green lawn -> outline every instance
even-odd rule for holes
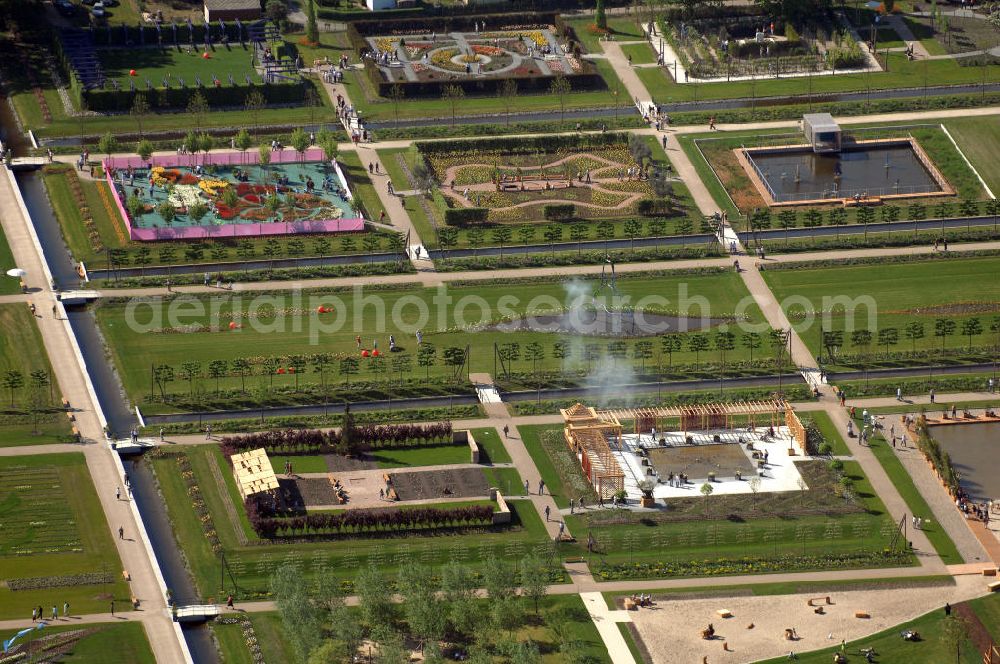
[[[109,653],[113,652],[116,660],[133,664],[156,664],[142,623],[132,622],[99,623],[83,625],[64,625],[61,619],[40,630],[34,630],[17,642],[20,647],[11,653],[21,652],[23,648],[32,653],[30,661],[46,661],[43,647],[51,648],[56,661],[67,664],[102,664],[108,661]],[[64,633],[82,630],[81,637],[63,648],[58,643],[64,642]]]
[[[193,85],[198,75],[206,85],[211,85],[213,75],[219,78],[225,87],[228,83],[228,74],[232,75],[239,85],[245,85],[244,75],[249,73],[255,82],[260,80],[260,76],[250,64],[252,49],[249,41],[242,45],[235,41],[227,47],[221,45],[209,52],[211,57],[207,59],[202,57],[202,49],[197,48],[190,52],[173,48],[100,48],[95,52],[108,80],[117,80],[122,89],[128,89],[130,81],[135,82],[138,89],[145,90],[145,79],[149,79],[155,87],[162,87],[161,81],[168,73],[175,79],[183,78],[188,86]],[[130,70],[136,70],[136,77],[130,76]]]
[[[170,242],[141,242],[129,240],[124,223],[113,209],[109,212],[102,199],[100,189],[108,190],[105,183],[79,178],[80,186],[100,240],[100,247],[124,250],[119,260],[121,267],[140,267],[144,265],[164,265],[260,259],[266,257],[277,259],[295,257],[364,252],[361,236],[354,234],[319,234],[286,238],[258,237],[240,239],[224,238],[214,241]],[[45,168],[44,181],[64,238],[75,261],[84,262],[90,270],[108,268],[109,252],[94,245],[71,190],[70,179],[73,175],[66,166]],[[364,177],[351,185],[360,189],[359,198],[378,212],[381,208],[366,174],[358,168],[351,172]],[[388,233],[376,232],[378,251],[390,248]],[[345,153],[349,162],[358,165],[352,153]]]
[[[944,347],[955,349],[969,345],[969,338],[961,336],[962,322],[971,317],[962,306],[935,310],[935,306],[966,304],[971,310],[973,302],[991,302],[1000,298],[1000,281],[993,278],[1000,266],[1000,257],[969,257],[961,260],[904,262],[836,267],[804,267],[792,270],[765,271],[765,279],[780,302],[792,297],[805,298],[811,311],[832,311],[824,324],[827,330],[844,330],[848,324],[875,331],[894,327],[898,333],[898,346],[891,346],[893,351],[916,349],[927,350]],[[821,352],[820,320],[803,322],[803,305],[785,306],[800,335],[816,356]],[[912,322],[923,323],[925,337],[910,341],[904,336],[906,325]],[[991,316],[981,321],[983,332],[973,337],[978,344],[993,344],[993,335],[988,332]],[[946,319],[956,325],[949,335],[942,337],[935,335],[938,319]],[[858,349],[850,347],[851,336],[848,332],[841,353],[856,353]]]
[[[318,455],[303,455],[301,456],[268,456],[269,460],[274,471],[279,474],[283,473],[286,461],[292,462],[292,470],[296,473],[324,473],[329,471],[326,462],[325,457]]]
[[[361,155],[356,151],[346,151],[338,154],[338,159],[351,185],[353,194],[360,203],[368,220],[378,222],[384,209],[378,194],[368,172],[367,164],[362,162]],[[381,223],[391,224],[392,220],[387,217]]]
[[[20,292],[19,280],[15,278],[7,276],[6,272],[16,266],[11,250],[1,229],[0,230],[0,295],[9,294]]]
[[[387,469],[450,464],[467,464],[471,462],[471,453],[468,446],[464,444],[456,445],[425,446],[388,448],[373,450],[371,454],[378,467]]]
[[[545,492],[552,496],[558,507],[563,508],[568,507],[570,497],[576,498],[581,492],[581,487],[573,488],[564,486],[562,476],[557,469],[556,461],[554,461],[541,442],[541,434],[546,431],[553,431],[562,427],[552,425],[521,425],[516,428],[545,485]],[[531,491],[537,491],[537,486],[530,486]]]
[[[912,478],[891,448],[889,443],[878,433],[870,441],[870,447],[874,455],[878,459],[886,473],[907,505],[910,515],[923,516],[925,522],[921,529],[928,538],[944,564],[949,565],[966,563],[943,527],[933,518],[931,509],[915,484]],[[935,484],[924,489],[931,491],[942,491],[941,487]],[[859,431],[862,423],[860,418],[855,423]]]
[[[236,490],[231,471],[215,445],[188,446],[182,453],[187,455],[225,553],[227,563],[238,585],[237,600],[257,599],[267,596],[267,578],[282,563],[299,561],[303,576],[309,580],[320,574],[328,574],[349,586],[358,568],[371,561],[393,575],[402,566],[419,561],[435,568],[455,559],[471,564],[486,559],[491,552],[508,557],[522,557],[529,551],[550,541],[539,517],[531,505],[515,501],[510,503],[514,516],[513,527],[474,533],[424,536],[413,532],[404,538],[344,538],[339,540],[289,544],[262,544],[250,528]],[[184,550],[198,589],[203,598],[220,597],[232,590],[232,581],[227,577],[225,591],[219,588],[220,561],[205,538],[203,526],[191,504],[184,481],[176,470],[178,466],[172,452],[152,461],[179,546]],[[225,486],[220,486],[211,469],[213,463],[218,464]],[[225,504],[227,500],[233,505],[239,523],[234,523]]]
[[[476,442],[480,446],[481,458],[485,453],[486,461],[492,464],[511,462],[511,458],[505,447],[501,438],[501,434],[494,428],[477,428],[471,430],[472,435]]]
[[[558,369],[565,364],[554,356],[553,343],[560,339],[582,346],[569,352],[581,373],[589,370],[590,362],[583,355],[583,346],[590,344],[599,357],[606,349],[607,341],[536,331],[480,331],[472,335],[459,326],[487,323],[497,317],[547,309],[567,300],[566,286],[559,283],[530,281],[499,288],[492,284],[451,285],[442,300],[437,290],[403,287],[356,293],[338,292],[324,300],[337,314],[323,318],[322,347],[319,343],[317,304],[306,297],[290,305],[310,312],[304,320],[294,311],[276,321],[267,308],[287,306],[280,295],[253,304],[254,322],[243,318],[243,327],[231,332],[226,325],[234,305],[244,315],[249,301],[233,300],[228,296],[202,298],[204,314],[171,318],[166,314],[146,328],[127,323],[125,303],[103,303],[96,314],[129,396],[146,409],[157,406],[161,398],[150,399],[150,364],[167,364],[179,371],[183,362],[200,362],[191,385],[178,374],[164,389],[178,396],[200,391],[196,404],[200,409],[214,394],[216,381],[200,378],[212,360],[246,358],[257,364],[268,355],[283,359],[292,354],[311,354],[321,351],[335,354],[335,361],[325,372],[327,384],[342,382],[340,357],[357,355],[355,336],[360,333],[367,348],[375,335],[381,349],[388,348],[388,335],[394,334],[399,351],[387,359],[405,356],[412,358],[408,380],[422,379],[427,372],[436,377],[454,376],[454,368],[440,364],[448,347],[471,348],[467,370],[494,372],[494,343],[519,342],[521,350],[534,341],[541,346],[542,357],[535,363],[522,358],[512,364],[514,374]],[[618,292],[632,304],[668,311],[690,310],[692,314],[724,318],[733,314],[747,290],[737,275],[722,271],[704,275],[618,276]],[[255,368],[246,381],[248,389],[295,390],[296,379]],[[621,371],[647,366],[650,371],[660,360],[658,341],[652,338],[652,356],[634,362],[631,351],[615,364]],[[436,348],[437,358],[432,367],[419,366],[414,333],[416,328],[423,329],[423,342]],[[184,333],[166,332],[173,325],[212,324],[217,308],[222,331],[184,329]],[[673,364],[709,359],[710,353],[685,351],[673,353]],[[363,359],[357,381],[375,377],[379,367]],[[228,375],[219,381],[223,389],[238,390],[242,382],[238,376]],[[319,384],[321,377],[311,371],[298,379],[301,386]],[[751,322],[761,322],[759,310],[751,303],[742,313]],[[576,280],[580,287],[591,293],[601,284],[596,280]],[[135,318],[143,326],[150,322],[149,310],[142,305]],[[746,351],[741,349],[728,353],[728,361],[739,361]],[[625,341],[626,352],[639,342]]]
[[[647,43],[641,44],[628,44],[621,47],[623,52],[627,57],[631,55],[631,62],[633,65],[655,63],[656,61],[656,54],[652,47]]]
[[[989,632],[995,642],[1000,642],[1000,596],[994,593],[971,601],[972,607],[977,616]]]
[[[864,662],[863,656],[857,654],[860,648],[873,647],[878,654],[877,662],[914,662],[968,664],[982,664],[982,654],[976,652],[970,641],[966,641],[961,649],[962,657],[956,658],[952,647],[947,643],[942,632],[944,613],[940,610],[935,610],[915,620],[895,626],[868,637],[849,642],[847,646],[848,653],[855,653],[848,659],[851,664]],[[839,645],[807,653],[798,653],[797,661],[803,664],[826,664],[831,661],[832,654],[839,649]],[[899,637],[904,628],[918,631],[922,639],[916,642],[906,641]],[[761,664],[783,664],[788,661],[786,656],[765,661]]]
[[[70,424],[65,414],[53,407],[59,403],[60,393],[57,385],[50,383],[54,380],[38,327],[26,304],[0,304],[0,329],[3,333],[0,337],[0,376],[10,371],[19,371],[22,377],[23,387],[0,390],[0,446],[31,445],[66,442],[70,440]],[[36,388],[32,372],[44,371],[49,383]],[[32,391],[37,391],[39,401],[36,408],[31,406]]]
[[[800,413],[800,417],[804,422],[810,420],[815,424],[824,437],[825,442],[829,443],[833,449],[832,454],[835,456],[848,456],[852,454],[842,436],[833,423],[829,415],[823,411],[806,411]]]
[[[994,194],[1000,193],[1000,171],[996,170],[993,158],[1000,150],[1000,125],[995,122],[974,118],[950,119],[943,123],[962,151]]]
[[[36,456],[0,457],[0,520],[4,525],[5,536],[0,544],[0,578],[8,580],[48,577],[68,577],[55,583],[55,587],[12,590],[5,583],[0,589],[0,619],[27,618],[26,607],[41,605],[47,607],[69,601],[73,614],[107,612],[112,598],[116,601],[116,610],[126,611],[130,607],[128,587],[121,575],[121,564],[82,453]],[[100,574],[107,576],[108,582],[79,585],[66,585],[75,575]],[[134,532],[126,535],[134,539]]]

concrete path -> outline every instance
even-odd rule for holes
[[[27,271],[24,280],[30,291],[27,299],[35,304],[41,315],[36,319],[60,394],[67,399],[74,410],[77,425],[84,439],[91,441],[104,441],[103,423],[95,408],[95,399],[75,348],[75,339],[60,303],[56,305],[56,316],[51,314],[55,300],[44,259],[32,236],[33,226],[17,203],[19,199],[6,167],[0,167],[0,222],[17,265]],[[123,566],[131,576],[130,590],[150,617],[144,621],[152,650],[159,662],[184,662],[186,650],[165,611],[166,603],[157,580],[156,561],[140,539],[138,525],[130,502],[115,499],[114,490],[123,483],[110,449],[107,445],[91,444],[76,447],[83,453],[109,528]],[[118,539],[117,532],[120,525],[125,531],[125,539]]]
[[[619,630],[617,623],[624,623],[631,622],[631,618],[628,612],[623,610],[610,610],[601,592],[588,592],[579,594],[607,649],[612,662],[616,664],[636,664],[633,656],[624,637]]]

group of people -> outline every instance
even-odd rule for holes
[[[990,512],[992,508],[992,501],[977,503],[969,499],[966,493],[960,487],[956,495],[956,506],[963,514],[968,519],[974,519],[988,525],[990,520]]]
[[[629,598],[635,606],[640,607],[646,607],[653,606],[654,602],[651,595],[639,593],[640,594],[632,594]]]

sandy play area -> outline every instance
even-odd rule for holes
[[[949,586],[813,593],[809,594],[759,597],[749,596],[708,599],[671,600],[658,597],[656,606],[627,612],[657,664],[700,664],[706,654],[711,664],[741,664],[786,655],[790,650],[799,653],[820,649],[873,634],[926,613],[948,602],[954,603],[985,594],[985,583],[979,575],[956,577],[957,585]],[[808,598],[829,595],[833,605],[824,605],[824,615],[818,615],[807,604]],[[716,628],[716,639],[709,641],[701,639],[700,632],[710,623]],[[799,638],[796,642],[784,640],[785,628],[794,628]],[[733,617],[724,620],[716,613],[721,609],[731,610]],[[855,611],[867,611],[871,619],[855,619]],[[723,650],[723,643],[728,643],[731,653]]]

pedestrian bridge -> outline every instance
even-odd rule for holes
[[[94,290],[66,290],[58,293],[58,298],[65,305],[73,305],[86,304],[101,297],[101,292]]]
[[[175,622],[185,623],[192,622],[203,622],[216,617],[221,614],[221,606],[212,604],[214,605],[201,605],[173,606],[171,610],[171,614]]]

